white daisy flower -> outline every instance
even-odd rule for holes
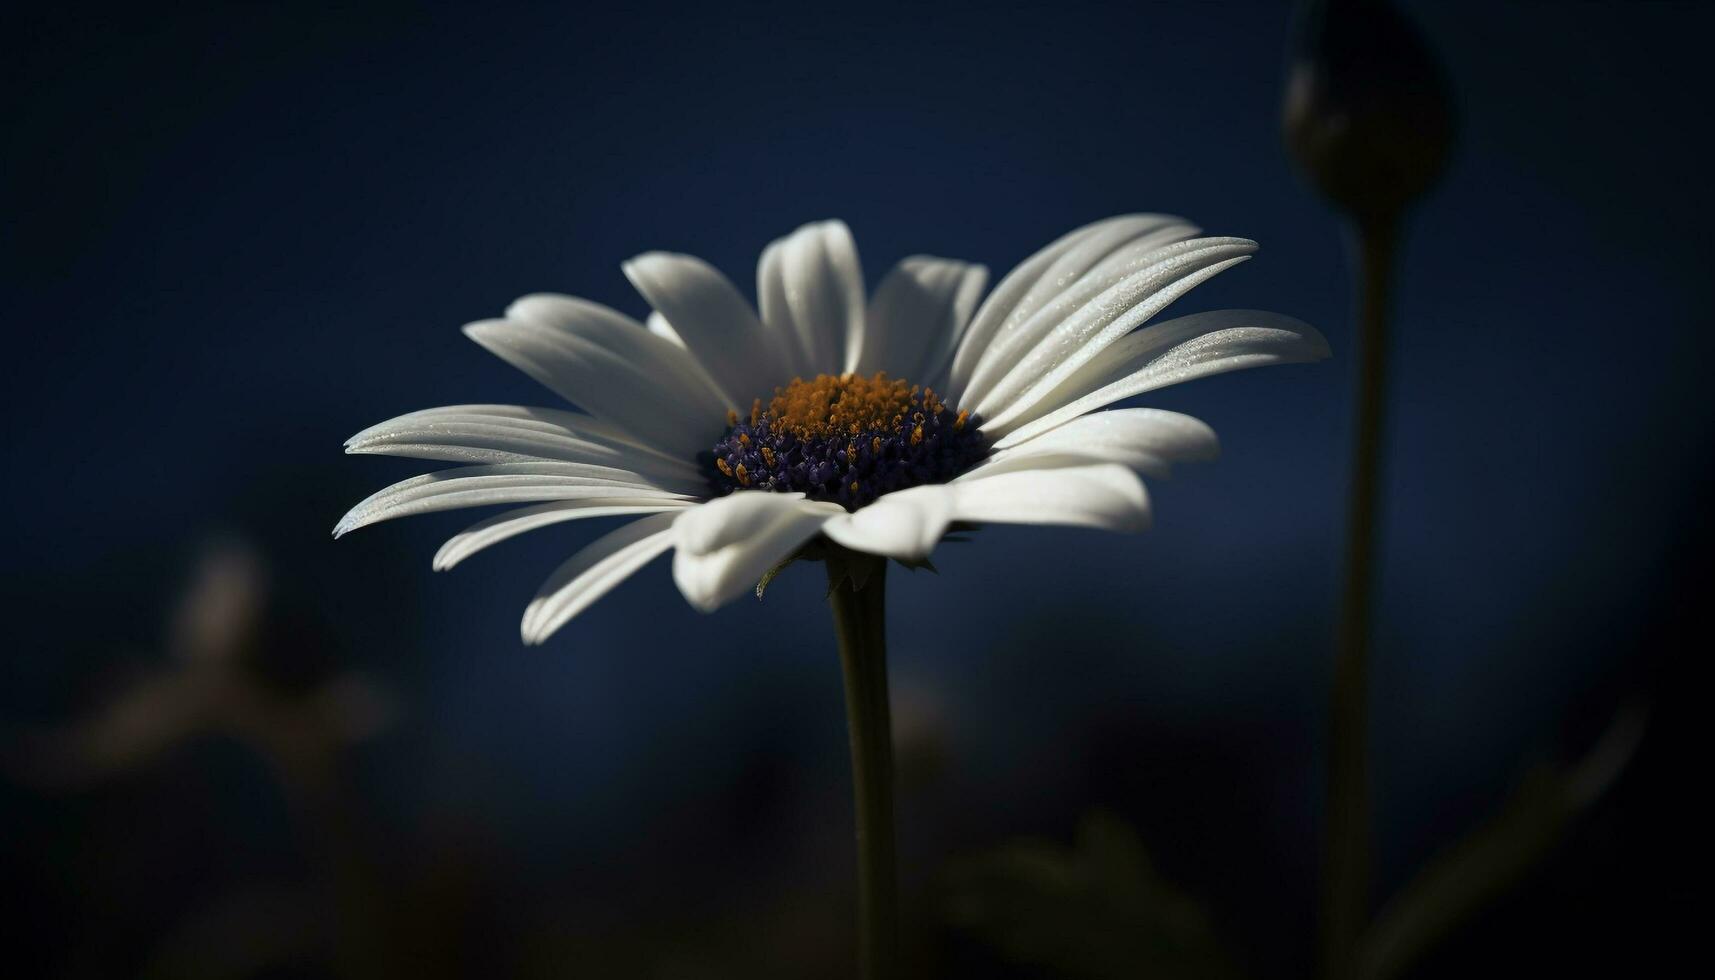
[[[397,483],[359,503],[337,524],[335,536],[391,518],[464,507],[528,504],[481,521],[447,541],[433,561],[442,570],[522,532],[585,517],[640,515],[572,556],[551,576],[524,613],[522,639],[538,644],[636,570],[671,549],[674,578],[688,602],[707,612],[751,590],[766,572],[821,538],[851,551],[909,562],[923,560],[953,525],[1024,522],[1141,531],[1151,520],[1143,476],[1163,476],[1174,461],[1211,459],[1218,451],[1214,431],[1190,416],[1147,408],[1107,409],[1114,403],[1170,384],[1250,366],[1324,359],[1329,349],[1318,331],[1289,317],[1258,311],[1209,311],[1138,328],[1193,286],[1248,258],[1258,246],[1241,238],[1205,237],[1181,218],[1139,213],[1075,229],[1025,260],[983,300],[987,269],[957,260],[915,255],[896,264],[868,299],[853,237],[839,220],[807,225],[765,248],[756,274],[760,315],[721,273],[692,256],[654,251],[625,263],[625,273],[654,310],[645,324],[594,302],[563,295],[531,294],[510,305],[504,317],[468,324],[466,335],[572,403],[578,410],[483,404],[428,409],[382,423],[351,437],[346,450],[469,464]]]

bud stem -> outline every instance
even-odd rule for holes
[[[1370,860],[1370,810],[1368,742],[1369,650],[1378,535],[1376,518],[1381,506],[1382,453],[1386,403],[1387,321],[1398,221],[1392,216],[1355,221],[1351,230],[1357,268],[1358,349],[1359,363],[1345,561],[1345,579],[1332,682],[1324,882],[1323,965],[1327,980],[1351,980],[1355,971],[1357,946],[1368,915]]]

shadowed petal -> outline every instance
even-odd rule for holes
[[[634,495],[667,499],[689,499],[692,494],[665,488],[634,472],[589,464],[535,462],[466,467],[418,476],[389,486],[359,503],[335,526],[334,537],[383,520],[465,507]]]
[[[679,370],[665,368],[667,360],[638,355],[646,349],[676,361],[689,356],[635,322],[629,328],[637,345],[607,345],[539,321],[496,319],[469,323],[463,330],[471,339],[594,416],[609,421],[641,443],[679,457],[690,457],[719,435],[724,408],[705,394],[692,397],[706,386],[684,382]]]
[[[1214,459],[1220,450],[1216,434],[1207,424],[1188,415],[1150,408],[1135,408],[1092,412],[1010,448],[998,451],[988,460],[957,479],[966,481],[1013,471],[1106,462],[1128,466],[1143,475],[1160,478],[1168,477],[1171,463]]]
[[[655,310],[661,313],[709,374],[729,408],[746,410],[754,398],[768,395],[774,386],[790,380],[788,352],[775,340],[730,281],[707,263],[688,255],[650,251],[623,264],[624,273]]]
[[[479,551],[523,533],[562,522],[597,517],[659,513],[684,509],[695,505],[695,501],[636,496],[614,496],[553,502],[506,512],[477,523],[449,539],[434,555],[433,568],[438,571],[450,569]]]
[[[808,378],[820,373],[839,374],[853,368],[865,343],[865,304],[862,271],[855,243],[845,223],[834,220],[807,224],[767,246],[759,261],[757,293],[762,317],[779,344],[790,351],[792,363],[788,374],[775,383],[783,384],[796,374]]]
[[[521,635],[526,644],[539,645],[576,615],[636,571],[673,545],[672,525],[677,513],[665,513],[646,517],[611,532],[582,549],[552,574],[526,609],[521,626]]]
[[[697,479],[700,473],[692,463],[624,442],[617,428],[588,416],[559,410],[499,405],[445,406],[412,412],[369,427],[346,441],[346,452],[356,454],[377,454],[466,463],[524,462],[534,460],[588,463],[623,468],[669,479]]]
[[[868,376],[880,371],[930,387],[939,387],[954,346],[972,316],[987,279],[986,267],[949,259],[920,256],[904,259],[885,275],[869,306],[864,352],[855,369],[858,374]]]
[[[668,326],[664,335],[658,327],[642,324],[611,309],[589,301],[559,294],[540,293],[524,296],[507,307],[506,319],[537,323],[563,330],[588,340],[637,365],[639,369],[655,377],[665,396],[685,401],[701,413],[718,415],[724,411],[724,403],[695,359]]]

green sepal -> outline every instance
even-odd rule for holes
[[[885,559],[835,545],[830,542],[820,548],[820,557],[828,563],[829,577],[828,596],[832,595],[837,588],[848,587],[854,592],[862,590],[877,569],[885,567]]]

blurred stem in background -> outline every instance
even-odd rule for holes
[[[1354,242],[1357,318],[1355,336],[1358,365],[1343,592],[1331,692],[1321,959],[1325,977],[1347,980],[1358,973],[1358,946],[1369,914],[1370,808],[1368,741],[1369,645],[1379,540],[1391,276],[1405,215],[1444,171],[1454,132],[1452,100],[1441,69],[1412,25],[1381,0],[1312,0],[1301,8],[1297,37],[1290,55],[1283,121],[1287,149],[1324,197],[1346,216]]]
[[[858,852],[860,975],[865,980],[889,980],[898,974],[898,946],[891,731],[885,643],[885,560],[839,550],[828,554],[829,600],[835,624],[843,670],[852,765]]]
[[[1350,962],[1367,913],[1370,862],[1370,814],[1368,732],[1369,643],[1378,538],[1376,517],[1379,509],[1388,343],[1387,318],[1397,225],[1390,221],[1356,226],[1353,250],[1357,272],[1357,354],[1359,364],[1353,426],[1352,469],[1344,561],[1345,573],[1331,691],[1326,824],[1324,954],[1330,976],[1346,976],[1349,972],[1331,965]]]

